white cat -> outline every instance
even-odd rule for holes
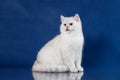
[[[84,41],[84,39],[82,29],[82,24],[80,18],[78,14],[77,14],[73,17],[67,17],[61,16],[61,22],[60,31],[61,33],[46,44],[38,53],[37,58],[33,65],[32,69],[33,71],[48,72],[64,72],[68,71],[73,72],[83,71],[83,69],[81,65],[82,57],[82,52]]]

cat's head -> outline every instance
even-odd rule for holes
[[[69,17],[65,17],[61,15],[61,24],[60,29],[61,33],[67,33],[80,32],[82,28],[80,27],[82,27],[80,18],[78,14],[75,14],[75,16]]]

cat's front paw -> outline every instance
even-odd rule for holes
[[[79,73],[80,72],[83,72],[84,71],[83,67],[82,67],[78,68]]]
[[[70,72],[77,72],[79,71],[75,68],[70,68]]]

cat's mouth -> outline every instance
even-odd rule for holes
[[[71,30],[67,28],[66,29],[65,31],[67,32],[72,31],[75,29],[71,29]]]

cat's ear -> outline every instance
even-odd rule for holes
[[[80,20],[80,18],[78,14],[74,14],[76,15],[73,17],[75,21],[79,22]]]
[[[64,19],[64,16],[62,15],[60,17],[62,23]]]

